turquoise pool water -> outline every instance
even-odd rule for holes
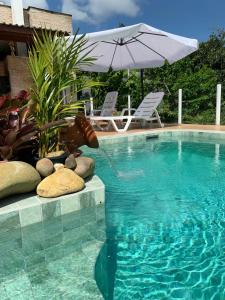
[[[225,145],[218,143],[209,143],[188,138],[160,138],[120,144],[102,146],[102,151],[90,151],[97,159],[97,173],[102,179],[106,185],[106,207],[108,258],[108,272],[111,281],[107,296],[108,299],[122,300],[151,299],[184,299],[225,300]],[[101,281],[101,276],[97,277]]]

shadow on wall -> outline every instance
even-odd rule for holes
[[[101,249],[97,258],[95,266],[95,278],[97,285],[105,300],[113,300],[114,287],[116,268],[116,252],[117,254],[116,248],[117,246],[114,240],[109,240],[108,238],[104,244]]]

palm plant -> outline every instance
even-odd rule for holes
[[[90,56],[91,48],[88,52],[85,46],[87,41],[84,35],[78,36],[76,33],[73,40],[68,43],[68,39],[63,36],[58,38],[57,34],[53,35],[47,31],[43,31],[41,36],[35,35],[33,47],[29,50],[29,66],[34,84],[30,91],[31,97],[31,101],[30,105],[32,116],[34,117],[36,128],[46,128],[46,130],[39,131],[39,157],[44,157],[48,152],[56,150],[58,146],[60,125],[61,126],[66,117],[74,116],[78,110],[83,107],[83,101],[74,101],[76,94],[82,89],[98,85],[100,84],[82,76],[80,70],[83,65],[92,64],[95,59]]]

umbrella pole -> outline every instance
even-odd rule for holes
[[[129,92],[128,94],[128,116],[132,115],[131,114],[131,98]],[[128,80],[130,76],[130,70],[129,69],[127,70],[128,76]]]

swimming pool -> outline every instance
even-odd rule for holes
[[[105,262],[108,273],[108,280],[106,284],[97,269],[97,281],[106,298],[119,300],[140,299],[203,299],[208,300],[225,299],[225,168],[225,139],[214,140],[203,135],[196,136],[189,133],[170,136],[163,136],[153,139],[148,139],[144,136],[135,138],[130,143],[128,140],[102,141],[101,151],[90,151],[97,161],[97,173],[106,185],[106,206],[107,240],[105,246]]]

